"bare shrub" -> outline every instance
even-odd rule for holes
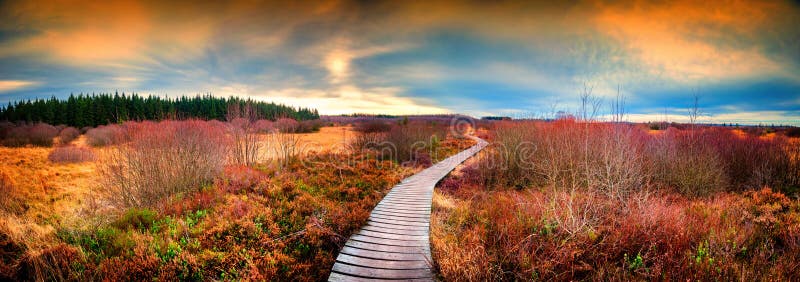
[[[273,135],[274,149],[278,158],[279,165],[283,166],[295,160],[300,151],[299,145],[300,145],[301,136],[295,133],[299,125],[296,120],[282,118],[275,122],[275,126],[277,130]]]
[[[366,149],[379,147],[386,139],[386,133],[376,132],[367,133],[365,132],[357,132],[352,140],[348,144],[352,150],[359,151]]]
[[[392,129],[392,125],[380,119],[372,119],[370,120],[366,120],[355,124],[354,129],[355,131],[363,133],[374,133],[387,132]]]
[[[48,160],[54,163],[74,163],[89,162],[94,161],[96,157],[92,150],[88,148],[70,145],[68,146],[63,146],[57,147],[51,151],[48,155]]]
[[[650,150],[653,155],[655,170],[655,177],[657,181],[667,188],[672,188],[686,195],[707,195],[712,192],[722,190],[726,188],[724,169],[717,153],[712,148],[694,140],[693,133],[670,128],[660,135],[650,146]]]
[[[782,136],[776,136],[772,138],[765,138],[749,135],[739,136],[729,129],[723,128],[710,128],[704,130],[699,134],[700,142],[713,149],[717,154],[723,167],[727,178],[730,182],[731,189],[740,190],[767,186],[772,187],[780,187],[789,185],[788,177],[791,164],[791,159],[788,148],[789,140]]]
[[[591,163],[588,164],[587,174],[589,186],[597,189],[608,196],[622,200],[626,199],[631,193],[638,192],[646,188],[649,176],[645,151],[647,137],[641,129],[630,125],[620,124],[604,125],[590,136],[597,144],[593,149]]]
[[[261,158],[260,153],[263,146],[259,136],[254,127],[252,122],[243,118],[236,118],[230,122],[229,131],[232,137],[233,145],[231,149],[232,160],[231,161],[237,164],[250,166],[256,164]]]
[[[0,121],[0,142],[1,142],[7,137],[9,133],[15,126],[13,123],[6,121]]]
[[[189,121],[173,121],[132,123],[129,127],[131,141],[112,149],[100,167],[103,189],[112,202],[121,207],[146,207],[155,205],[159,200],[174,194],[198,189],[203,185],[211,182],[219,173],[223,167],[229,142],[223,128],[214,126],[204,121],[191,120]]]
[[[59,136],[59,143],[62,144],[68,144],[79,137],[81,132],[77,129],[73,127],[65,127],[65,128],[61,130],[58,136]]]
[[[52,146],[53,140],[58,134],[59,132],[57,128],[51,125],[44,123],[38,123],[33,125],[20,125],[13,128],[8,132],[4,141],[3,142],[5,146],[16,147],[30,145],[47,147]]]
[[[126,131],[126,129],[119,125],[108,125],[104,126],[100,126],[96,128],[88,129],[85,134],[87,139],[86,140],[89,145],[97,147],[119,144],[120,143],[127,141],[128,137]]]
[[[432,154],[436,154],[441,141],[447,136],[447,127],[443,124],[438,124],[434,122],[411,122],[407,124],[394,125],[390,131],[386,133],[385,146],[389,146],[392,148],[380,148],[381,150],[390,154],[389,156],[384,155],[383,158],[392,159],[400,163],[415,163],[426,154],[430,157]]]
[[[287,118],[280,118],[273,123],[274,128],[283,133],[296,133],[299,127],[299,123],[296,120]]]
[[[320,120],[306,120],[298,122],[298,126],[295,131],[297,133],[307,133],[318,132],[322,126],[324,126],[324,122]]]
[[[259,133],[272,133],[272,131],[276,129],[275,128],[272,121],[260,119],[255,122],[253,126],[255,130]]]

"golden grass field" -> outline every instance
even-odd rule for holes
[[[55,231],[52,226],[79,226],[98,223],[86,221],[106,212],[103,207],[95,190],[98,184],[97,164],[106,148],[93,148],[86,145],[85,136],[82,136],[71,143],[76,146],[90,148],[98,157],[98,161],[68,164],[54,163],[48,160],[48,154],[55,148],[37,147],[12,148],[0,146],[0,173],[9,179],[13,189],[6,198],[4,204],[8,209],[16,209],[16,211],[0,211],[0,228],[4,228],[32,245],[44,245],[55,240]],[[298,139],[298,146],[300,154],[341,150],[354,134],[352,127],[338,126],[336,127],[323,127],[319,132],[311,133],[294,134]],[[274,142],[268,142],[270,137],[265,135],[264,139],[268,145],[263,148],[263,154],[267,159],[275,155]]]

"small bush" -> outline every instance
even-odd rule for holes
[[[361,133],[374,133],[387,132],[391,130],[392,126],[391,124],[379,119],[375,119],[371,120],[368,120],[360,122],[355,125],[354,130]]]
[[[430,160],[431,156],[436,154],[441,140],[444,140],[447,134],[446,126],[432,122],[411,122],[411,123],[393,126],[391,130],[386,135],[385,144],[379,149],[385,153],[383,157],[395,160],[399,163],[405,163],[407,164],[416,163],[423,158]],[[428,156],[423,157],[424,153]]]
[[[121,218],[116,221],[113,225],[121,230],[134,229],[145,232],[151,228],[158,217],[158,213],[152,210],[148,209],[141,209],[133,208],[126,211]]]
[[[286,133],[294,133],[299,125],[299,124],[296,120],[287,118],[280,118],[273,123],[273,125],[279,132]]]
[[[791,127],[785,131],[785,136],[793,138],[800,138],[800,127]]]
[[[100,168],[101,179],[105,193],[118,207],[152,207],[162,199],[178,193],[194,191],[211,182],[221,171],[226,161],[230,141],[225,133],[225,128],[205,121],[189,120],[191,121],[172,121],[131,123],[127,125],[131,141],[115,148],[108,153],[108,158],[104,159]]]
[[[68,144],[80,136],[80,131],[77,129],[73,127],[67,127],[63,129],[62,129],[60,133],[59,134],[59,140],[60,144]]]
[[[89,162],[94,161],[96,157],[92,150],[88,148],[69,145],[71,146],[64,146],[58,147],[52,150],[48,155],[48,160],[54,163],[74,163]]]
[[[6,134],[6,138],[3,142],[5,146],[14,147],[18,147],[28,145],[47,147],[52,146],[54,138],[59,134],[59,130],[54,126],[44,123],[38,123],[34,125],[22,125],[14,127]]]
[[[298,126],[294,133],[308,133],[317,132],[323,127],[325,123],[323,121],[319,120],[306,120],[298,123]]]
[[[4,140],[6,140],[5,139],[9,133],[15,126],[13,123],[6,121],[0,121],[0,142]]]
[[[275,128],[273,122],[268,120],[257,120],[253,125],[254,130],[259,133],[271,133]]]
[[[105,126],[99,126],[99,127],[90,129],[86,131],[86,138],[87,144],[97,147],[104,146],[113,145],[121,143],[127,141],[128,137],[125,128],[119,125],[107,125]]]

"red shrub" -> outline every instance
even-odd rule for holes
[[[202,186],[211,182],[221,171],[226,160],[229,142],[225,133],[225,128],[213,126],[205,121],[189,120],[191,121],[173,121],[132,123],[126,124],[129,132],[130,142],[117,147],[109,152],[109,158],[103,161],[100,171],[106,192],[117,205],[132,207],[143,207],[154,204],[159,200],[177,193],[197,190]]]
[[[73,127],[67,127],[63,129],[62,129],[59,134],[59,143],[62,144],[68,144],[80,136],[80,131]]]
[[[92,146],[103,146],[119,144],[128,140],[127,131],[123,126],[113,124],[109,125],[101,126],[87,130],[85,134],[87,143]]]
[[[257,187],[255,186],[266,179],[266,175],[258,170],[245,166],[229,166],[224,169],[223,176],[217,181],[216,186],[221,190],[232,193],[239,193],[243,191],[252,191]]]
[[[273,123],[274,128],[283,133],[296,133],[299,126],[299,124],[296,120],[287,118],[281,118],[279,119]]]
[[[72,163],[89,162],[94,161],[96,157],[92,150],[88,148],[83,147],[71,146],[63,146],[57,147],[51,151],[48,155],[48,160],[54,163]]]
[[[260,133],[271,133],[275,128],[275,127],[272,121],[266,120],[257,120],[254,124],[253,126],[256,131]]]
[[[3,144],[7,146],[16,147],[27,145],[43,146],[46,147],[52,146],[53,140],[58,134],[59,130],[55,127],[45,123],[38,123],[34,125],[22,125],[12,128],[7,134]]]
[[[98,268],[98,275],[107,281],[137,281],[150,280],[154,277],[158,277],[161,260],[153,254],[148,253],[141,248],[137,248],[133,257],[116,257],[107,259],[101,262]]]
[[[392,129],[392,124],[382,119],[370,119],[372,120],[367,120],[356,123],[355,127],[354,129],[359,132],[364,133],[370,133],[387,132]]]

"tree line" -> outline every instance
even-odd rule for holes
[[[43,122],[56,125],[61,124],[77,127],[95,126],[132,120],[152,120],[197,118],[208,120],[225,120],[229,109],[238,109],[246,107],[255,110],[255,117],[273,120],[280,118],[290,118],[298,120],[319,119],[318,110],[309,108],[293,107],[275,103],[258,101],[236,97],[215,97],[210,95],[184,96],[176,98],[165,98],[150,95],[146,97],[134,93],[129,95],[116,93],[110,94],[71,95],[66,99],[54,98],[16,101],[0,108],[0,120],[5,120],[13,122]]]

